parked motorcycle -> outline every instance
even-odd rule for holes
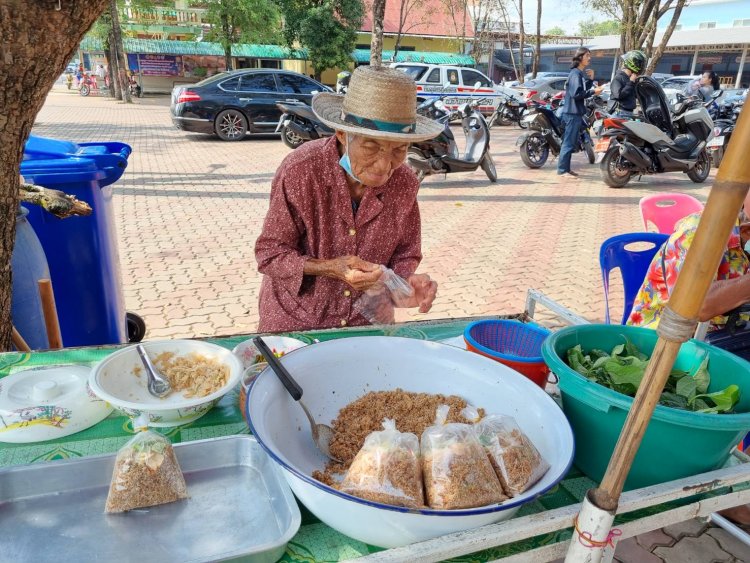
[[[548,100],[547,105],[539,105],[532,109],[522,118],[522,122],[528,126],[530,131],[521,135],[516,142],[522,160],[526,166],[532,169],[538,169],[546,163],[551,152],[555,157],[559,155],[561,149],[564,133],[564,124],[559,113],[564,95],[558,94]],[[595,157],[594,148],[589,129],[599,114],[594,112],[601,111],[601,99],[587,98],[586,103],[587,113],[582,117],[585,126],[581,128],[580,134],[574,152],[584,151],[588,157],[589,163],[593,164]]]
[[[524,102],[502,92],[498,92],[498,96],[502,99],[493,113],[487,121],[488,127],[491,127],[496,124],[503,126],[507,126],[515,123],[520,127],[524,129],[529,126],[521,120],[527,110],[527,104]]]
[[[693,182],[703,183],[709,175],[711,162],[706,146],[713,133],[714,124],[706,108],[713,101],[704,103],[699,100],[680,98],[674,108],[674,115],[670,115],[670,108],[665,94],[660,85],[649,76],[641,76],[636,80],[635,89],[641,108],[643,121],[635,121],[614,117],[605,119],[601,143],[606,149],[600,165],[601,177],[607,185],[614,188],[624,187],[634,175],[650,174],[676,171],[685,172]],[[717,98],[722,91],[713,93]]]
[[[282,141],[290,148],[295,149],[307,141],[332,136],[335,131],[320,121],[313,111],[311,107],[303,102],[288,102],[277,102],[276,105],[282,114],[275,132],[281,132]]]
[[[714,125],[713,136],[707,144],[707,148],[710,152],[712,164],[718,168],[725,152],[725,148],[729,142],[735,126],[736,118],[734,119],[721,119],[714,121]]]
[[[461,105],[456,112],[445,109],[442,99],[437,98],[420,103],[421,114],[427,115],[431,112],[440,112],[444,114],[436,120],[444,125],[444,131],[434,139],[412,144],[408,150],[407,163],[417,175],[420,181],[427,175],[458,172],[470,172],[480,168],[486,173],[491,182],[497,182],[497,173],[495,164],[490,153],[490,134],[486,120],[478,108],[482,100],[476,100]],[[463,155],[459,155],[458,148],[450,124],[451,117],[460,116],[464,133],[466,137],[466,148]]]

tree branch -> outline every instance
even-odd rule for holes
[[[661,39],[661,41],[656,51],[651,58],[646,71],[647,74],[651,74],[655,69],[664,52],[679,19],[683,8],[686,4],[687,0],[678,0],[671,20]]]
[[[25,183],[21,183],[20,188],[20,198],[22,202],[38,205],[53,215],[59,218],[66,218],[72,216],[86,216],[91,215],[92,211],[91,207],[85,202],[79,200],[74,196],[66,194],[63,192]]]

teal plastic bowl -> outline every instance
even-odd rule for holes
[[[739,385],[741,392],[740,401],[735,408],[738,414],[707,414],[690,412],[657,405],[625,484],[625,490],[636,489],[721,468],[750,427],[750,363],[733,354],[696,340],[683,343],[673,368],[694,372],[708,352],[709,358],[708,368],[711,378],[709,392],[720,390],[731,384]],[[575,463],[582,472],[597,482],[601,481],[633,401],[630,397],[588,380],[566,364],[567,351],[580,343],[585,354],[595,348],[609,352],[627,337],[643,354],[651,355],[658,339],[656,331],[633,326],[592,324],[565,328],[550,335],[542,345],[542,355],[550,370],[558,375],[564,411],[573,429],[576,443]]]

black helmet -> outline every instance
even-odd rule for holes
[[[337,83],[346,86],[348,86],[351,76],[351,72],[347,71],[342,71],[337,74]]]
[[[625,67],[635,73],[640,74],[645,69],[647,62],[647,57],[641,50],[631,50],[624,54],[622,58]]]

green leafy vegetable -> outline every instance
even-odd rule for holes
[[[624,394],[634,396],[643,379],[648,362],[648,357],[638,350],[636,346],[623,336],[625,342],[615,346],[610,354],[596,348],[585,354],[580,344],[567,351],[568,365],[587,379]],[[740,389],[736,384],[719,391],[708,393],[711,379],[708,369],[708,354],[693,374],[683,370],[672,370],[660,398],[660,404],[673,408],[705,413],[727,413],[732,412],[740,397]]]

